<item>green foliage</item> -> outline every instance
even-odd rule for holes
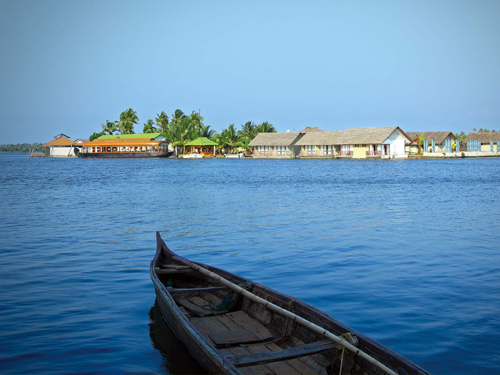
[[[213,140],[217,142],[216,148],[220,151],[224,149],[228,152],[234,152],[237,148],[249,149],[248,145],[255,137],[258,133],[269,132],[277,132],[272,124],[267,121],[257,125],[250,121],[241,126],[241,130],[237,130],[234,124],[231,124],[219,134],[208,125],[204,125],[204,119],[199,112],[192,111],[190,115],[186,115],[182,110],[176,109],[170,119],[164,110],[158,114],[155,120],[150,119],[144,125],[143,132],[148,133],[161,132],[173,147],[180,146],[185,153],[187,143],[199,137],[205,137]],[[90,138],[90,141],[104,134],[113,134],[117,131],[121,134],[134,134],[134,125],[139,124],[139,120],[136,113],[131,107],[120,114],[120,120],[113,122],[106,120],[106,125],[102,125],[102,132],[93,134]]]
[[[275,133],[277,132],[273,125],[270,123],[266,121],[256,126],[256,128],[258,133]]]
[[[0,152],[25,152],[36,151],[40,152],[45,150],[42,147],[42,143],[24,143],[20,144],[4,144],[0,145]]]
[[[134,126],[135,124],[139,124],[139,119],[135,111],[134,112],[132,108],[129,108],[121,113],[120,116],[120,120],[118,123],[118,129],[121,135],[122,134],[135,134],[134,130]]]
[[[199,133],[200,138],[201,137],[205,137],[209,139],[211,139],[215,136],[216,132],[215,130],[211,129],[210,130],[210,125],[203,125]]]
[[[105,132],[104,131],[97,133],[98,132],[94,132],[89,138],[89,141],[92,141],[98,138],[103,135],[105,135]]]
[[[156,121],[157,126],[159,127],[159,130],[162,134],[167,128],[169,123],[168,119],[168,115],[163,111],[159,114],[157,114]]]
[[[112,135],[117,129],[117,124],[108,120],[106,120],[106,124],[101,124],[102,128],[103,129],[101,133],[104,134]]]
[[[417,140],[418,154],[422,154],[422,147],[424,142],[427,138],[425,135],[425,138],[422,131],[417,137]],[[426,152],[428,151],[426,150],[425,150]]]
[[[465,144],[467,135],[462,131],[461,133],[455,133],[455,136],[462,146],[463,145]]]
[[[481,133],[486,133],[493,132],[497,132],[497,131],[493,129],[494,130],[485,129],[481,128],[476,132]],[[474,131],[476,131],[475,128]]]
[[[156,133],[158,129],[153,125],[155,125],[153,120],[151,119],[149,119],[144,125],[143,129],[143,133]]]

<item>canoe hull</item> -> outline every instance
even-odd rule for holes
[[[209,342],[191,322],[181,310],[167,288],[159,278],[155,270],[159,265],[159,259],[167,263],[174,258],[183,258],[169,250],[157,232],[157,251],[150,268],[150,273],[154,284],[158,304],[163,317],[174,333],[185,345],[191,354],[210,374],[242,374],[211,342]],[[337,321],[325,313],[299,300],[276,291],[260,284],[253,282],[252,293],[284,309],[291,310],[296,314],[314,323],[339,336],[348,332],[357,338],[360,347],[364,352],[403,374],[414,375],[430,375],[429,373],[399,354]],[[351,361],[353,373],[380,374],[380,370],[354,355]],[[249,281],[241,277],[220,269],[199,263],[194,263],[211,271],[236,284],[242,284]],[[309,333],[304,329],[301,339],[307,342]],[[315,341],[315,334],[311,332],[311,341]]]

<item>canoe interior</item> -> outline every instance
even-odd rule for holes
[[[165,299],[166,295],[174,305],[173,312],[181,317],[193,331],[199,333],[202,339],[192,351],[194,357],[203,357],[194,352],[208,347],[215,358],[212,362],[223,361],[225,365],[217,368],[217,364],[203,366],[212,373],[253,374],[289,374],[294,375],[323,374],[382,374],[380,370],[320,335],[294,322],[239,294],[185,265],[172,261],[174,254],[163,243],[152,263],[152,276],[157,292],[158,299]],[[322,312],[298,300],[219,269],[204,265],[207,269],[220,275],[226,279],[248,289],[253,293],[273,303],[315,323],[344,338],[400,374],[429,374],[405,358],[341,324]],[[172,310],[165,317],[168,324],[180,325],[179,320],[172,321]],[[179,327],[172,327],[177,334]],[[164,310],[166,303],[160,303]]]

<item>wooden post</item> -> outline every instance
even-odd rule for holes
[[[435,153],[435,141],[433,138],[432,143],[432,153]]]
[[[490,151],[493,152],[494,150],[493,140],[490,140]]]

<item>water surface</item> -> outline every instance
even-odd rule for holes
[[[29,159],[26,154],[0,154],[0,328],[0,372],[4,374],[155,374],[199,372],[199,368],[182,366],[189,362],[177,343],[154,317],[154,290],[147,270],[155,250],[155,231],[160,231],[170,248],[193,260],[213,264],[302,299],[399,352],[435,374],[492,374],[500,369],[500,213],[500,159],[415,160],[393,161],[291,160],[179,160],[161,159],[131,160]]]

